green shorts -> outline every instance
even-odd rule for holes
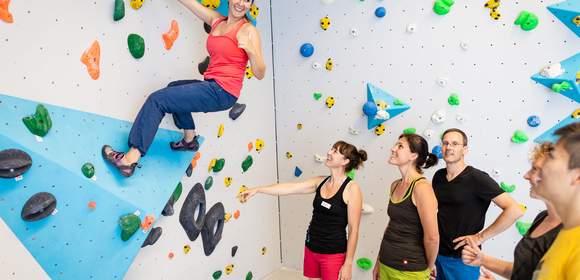
[[[390,267],[380,263],[380,280],[408,280],[412,279],[413,280],[417,279],[422,280],[428,280],[430,275],[430,268],[423,271],[401,271]]]

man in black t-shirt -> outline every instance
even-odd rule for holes
[[[464,157],[467,152],[467,137],[464,132],[455,128],[444,131],[442,138],[442,148],[443,158],[446,163],[446,168],[438,170],[434,175],[432,184],[438,201],[438,222],[440,237],[440,244],[438,256],[436,262],[436,271],[437,279],[446,280],[476,280],[479,276],[479,267],[474,267],[463,264],[461,257],[461,251],[468,239],[479,245],[490,238],[502,232],[512,225],[523,214],[517,203],[506,193],[500,187],[488,174],[465,163]],[[486,213],[492,201],[504,211],[488,228],[484,229]]]

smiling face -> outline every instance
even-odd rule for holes
[[[251,0],[229,0],[229,13],[228,17],[235,18],[237,19],[245,17],[246,13],[249,11],[253,1]]]
[[[544,158],[540,158],[540,159],[535,160],[532,164],[531,168],[524,174],[524,179],[528,180],[530,184],[530,197],[535,199],[539,199],[541,198],[537,193],[536,189],[540,180],[540,171],[542,167],[544,162]]]
[[[419,154],[411,152],[408,141],[405,137],[401,137],[395,144],[391,149],[391,154],[389,158],[388,163],[396,166],[400,166],[414,162],[417,158]]]
[[[457,132],[448,132],[443,136],[441,148],[442,147],[443,160],[448,164],[459,162],[464,160],[464,157],[467,152],[467,147],[461,134]]]
[[[340,152],[338,147],[332,147],[327,153],[327,157],[325,163],[326,166],[330,168],[342,167],[344,168],[349,162],[349,160]]]

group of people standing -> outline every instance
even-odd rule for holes
[[[464,159],[468,151],[468,137],[463,131],[454,128],[444,131],[441,140],[442,152],[446,167],[435,172],[431,182],[423,176],[423,170],[437,164],[438,158],[429,152],[428,143],[422,136],[415,134],[402,134],[392,148],[388,162],[398,168],[401,177],[393,181],[385,194],[389,221],[383,236],[373,272],[373,280],[408,279],[436,279],[449,280],[496,279],[492,272],[508,279],[580,279],[580,122],[562,128],[555,133],[560,137],[557,143],[543,143],[534,149],[531,156],[531,168],[523,177],[530,182],[530,197],[546,202],[546,210],[539,213],[528,231],[516,246],[513,264],[484,254],[481,249],[482,244],[509,228],[524,213],[517,202],[495,182],[487,173],[467,164]],[[251,188],[239,195],[244,202],[256,194],[282,195],[315,193],[312,218],[306,234],[304,253],[304,276],[310,279],[335,280],[351,280],[353,263],[358,239],[363,196],[360,185],[346,175],[351,170],[358,169],[367,158],[367,152],[340,140],[328,152],[325,164],[330,169],[330,176],[318,176],[303,181]],[[492,202],[501,209],[501,213],[488,227],[484,228],[487,210]]]

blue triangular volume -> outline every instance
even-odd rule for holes
[[[390,119],[391,119],[409,109],[410,109],[410,106],[405,104],[401,105],[395,105],[396,98],[379,88],[370,83],[367,83],[367,102],[375,103],[380,100],[381,100],[388,104],[388,108],[385,110],[389,113]],[[367,117],[367,125],[368,129],[371,129],[382,123],[386,121],[382,119],[377,119],[373,117]]]
[[[559,122],[554,126],[542,134],[533,141],[537,143],[550,142],[556,142],[557,138],[554,134],[554,132],[558,129],[571,123],[578,122],[580,122],[580,107],[570,114],[566,116]]]
[[[25,151],[32,157],[33,165],[20,180],[0,178],[0,216],[41,266],[52,279],[122,279],[139,251],[148,233],[140,230],[126,242],[121,240],[118,217],[139,210],[141,219],[150,214],[159,217],[167,201],[182,177],[194,153],[184,152],[171,152],[168,142],[182,137],[178,132],[160,129],[147,155],[141,162],[144,166],[129,178],[122,177],[102,159],[100,149],[103,144],[109,144],[117,149],[127,149],[126,142],[131,123],[102,116],[45,104],[52,120],[52,129],[39,143],[23,124],[22,117],[33,114],[38,103],[0,94],[0,150],[15,148]],[[26,222],[19,215],[25,202],[34,194],[39,192],[50,192],[57,198],[57,212],[40,221]],[[87,162],[93,163],[96,170],[96,180],[84,178],[80,167]],[[96,202],[96,209],[90,209],[87,205],[91,201]]]
[[[228,15],[229,1],[227,0],[221,0],[219,5],[215,10],[223,16],[227,17]],[[254,18],[251,14],[249,10],[246,14],[246,18],[249,20],[252,25],[256,26],[257,22],[256,18]],[[199,0],[197,1],[203,4],[203,0]]]
[[[566,72],[554,78],[550,78],[542,76],[538,73],[532,76],[531,79],[551,89],[553,85],[559,83],[566,82],[572,87],[567,90],[563,90],[559,93],[565,96],[580,103],[580,88],[576,80],[578,75],[580,75],[580,52],[575,55],[561,62],[560,63],[562,68]]]
[[[557,4],[551,5],[547,7],[549,11],[553,14],[564,24],[571,30],[580,38],[580,1],[576,0],[566,0],[568,1],[561,2]]]

